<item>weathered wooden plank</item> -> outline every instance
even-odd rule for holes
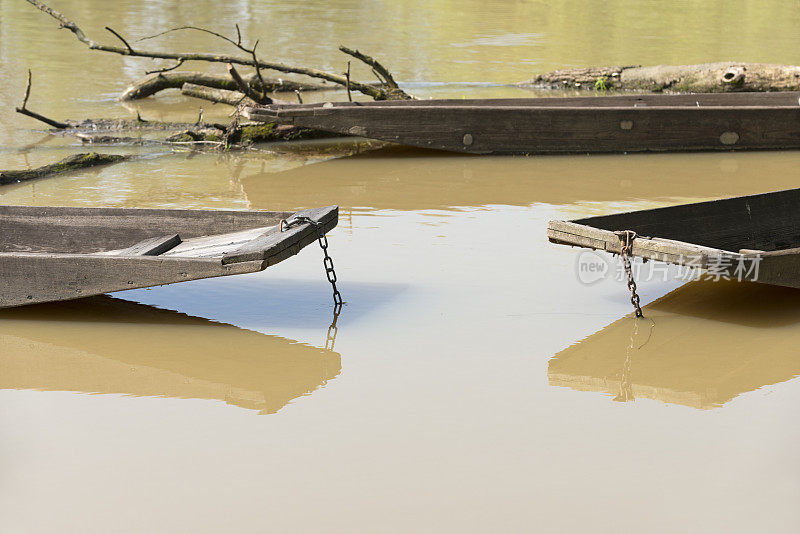
[[[632,252],[632,256],[681,265],[688,265],[705,268],[708,262],[708,258],[721,255],[738,256],[730,252],[672,240],[639,236],[634,240]],[[565,221],[549,221],[547,234],[550,241],[555,243],[607,251],[614,254],[621,253],[622,243],[618,235],[611,231],[598,229],[587,225],[582,225]]]
[[[186,215],[194,223],[187,226],[192,232],[207,231],[217,221],[219,228],[233,228],[237,230],[223,234],[192,237],[181,243],[177,234],[155,238],[151,236],[135,245],[101,252],[83,253],[80,245],[77,252],[57,253],[35,251],[48,247],[65,248],[70,244],[58,241],[58,230],[64,230],[68,237],[78,238],[70,231],[82,227],[78,224],[82,211],[87,216],[83,219],[121,217],[126,225],[136,218],[145,227],[148,213],[161,220],[160,224],[175,223],[180,226],[181,217],[155,210],[143,210],[132,214],[127,210],[97,210],[93,209],[0,207],[0,222],[7,228],[7,218],[26,221],[30,225],[38,209],[49,228],[33,235],[47,238],[44,247],[31,238],[28,242],[33,251],[18,252],[14,239],[2,241],[6,246],[0,249],[0,308],[42,302],[70,299],[111,292],[198,279],[259,271],[294,254],[317,238],[316,232],[308,222],[279,233],[277,225],[281,219],[307,216],[320,223],[325,233],[337,225],[339,207],[331,207],[306,210],[297,213],[271,212],[265,213],[229,212],[197,212]],[[93,225],[88,221],[84,226],[113,234],[116,227],[109,221]],[[204,213],[211,221],[200,223]],[[63,224],[59,224],[59,216],[64,218]],[[225,254],[234,251],[231,259]],[[107,238],[106,243],[117,242]]]
[[[397,100],[358,102],[321,102],[306,104],[287,104],[245,108],[244,113],[255,120],[263,114],[286,110],[321,109],[356,107],[361,108],[386,107],[439,107],[443,106],[462,107],[518,107],[522,106],[531,107],[581,107],[585,106],[598,107],[619,107],[640,105],[657,106],[732,106],[789,106],[798,105],[799,92],[737,92],[724,94],[715,93],[677,94],[636,94],[592,96],[520,98],[476,99],[457,99]]]
[[[699,150],[764,149],[800,148],[800,93],[756,94],[731,93],[706,95],[639,95],[608,97],[586,97],[555,99],[510,99],[506,101],[418,101],[297,105],[252,108],[247,111],[249,117],[258,120],[276,121],[348,135],[355,135],[416,146],[463,152],[495,154]]]
[[[102,208],[0,206],[0,219],[3,223],[3,230],[0,234],[0,252],[92,253],[126,248],[132,244],[155,236],[178,233],[184,240],[198,237],[277,225],[280,220],[290,216],[291,212],[230,211]]]
[[[178,234],[162,236],[146,239],[130,247],[116,251],[113,251],[112,255],[123,256],[156,256],[168,251],[181,243],[181,239]]]
[[[791,287],[800,287],[800,188],[769,193],[581,219],[573,221],[550,221],[546,235],[553,242],[620,253],[620,243],[616,231],[631,230],[639,234],[633,243],[632,256],[703,268],[713,268],[720,274],[735,278]]]
[[[318,232],[308,222],[287,229],[281,232],[276,228],[253,240],[224,256],[223,263],[228,264],[243,261],[263,260],[272,257],[281,257],[282,251],[304,240],[310,236],[316,238]],[[300,216],[308,217],[322,225],[322,231],[326,232],[335,227],[338,220],[338,206],[330,206],[328,207],[303,210],[294,214],[288,218],[287,223]]]
[[[632,230],[643,236],[654,236],[729,251],[736,251],[744,249],[770,251],[779,250],[800,246],[800,188],[782,191],[703,202],[581,219],[571,222],[611,231]]]
[[[258,237],[275,227],[260,227],[238,232],[224,234],[211,236],[205,236],[186,240],[176,247],[163,255],[167,256],[194,257],[221,257],[224,253],[229,252],[233,249]]]
[[[266,267],[263,261],[245,262],[225,266],[218,260],[179,258],[170,258],[159,256],[125,256],[21,253],[0,253],[0,270],[3,274],[3,281],[0,293],[0,307],[7,307],[58,300],[67,300],[80,297],[206,278],[232,275],[259,271]]]

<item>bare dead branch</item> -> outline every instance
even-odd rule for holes
[[[65,123],[59,122],[44,116],[38,113],[31,111],[26,108],[28,100],[29,99],[32,85],[32,74],[30,69],[28,69],[28,74],[26,88],[23,100],[21,106],[15,108],[15,111],[19,113],[40,121],[52,127],[60,129],[64,129],[69,126]]]
[[[180,59],[182,60],[178,60],[176,64],[170,67],[167,67],[150,71],[146,71],[145,74],[148,75],[158,73],[162,73],[171,71],[176,69],[181,66],[184,62],[184,60]]]
[[[174,32],[184,30],[194,30],[213,35],[226,41],[241,49],[241,36],[239,32],[239,36],[238,43],[224,35],[205,28],[187,25],[169,29],[165,31],[138,39],[136,42],[139,42],[152,39]],[[238,32],[238,24],[237,26],[237,34]],[[250,50],[242,50],[248,52]]]
[[[111,28],[107,26],[104,28],[115,36],[125,45],[127,49],[129,54],[133,52],[133,50],[127,41],[117,32]]]
[[[229,73],[241,92],[256,102],[262,104],[270,104],[273,102],[271,98],[254,90],[248,83],[244,81],[238,72],[232,64],[228,63],[227,68]]]
[[[353,50],[343,46],[339,46],[339,50],[363,62],[371,67],[379,76],[388,88],[395,89],[399,89],[398,85],[389,71],[379,62],[373,58],[364,54],[357,50]]]
[[[229,75],[190,71],[176,71],[172,72],[160,72],[152,73],[134,82],[118,98],[123,101],[141,99],[170,88],[181,89],[185,83],[207,86],[211,88],[237,91],[239,88]],[[244,81],[256,89],[265,93],[279,91],[291,92],[295,90],[312,91],[330,89],[330,86],[321,84],[297,82],[289,80],[265,79],[264,86],[259,86],[254,73],[241,75]]]
[[[347,82],[346,87],[348,99],[348,101],[352,102],[352,99],[350,87],[350,77],[351,63],[349,60],[347,63],[347,70],[345,74]]]
[[[31,89],[32,81],[32,73],[30,69],[28,69],[27,74],[27,81],[26,88],[24,96],[22,103],[20,107],[21,109],[25,109],[29,98]]]
[[[326,80],[343,86],[347,86],[347,80],[342,76],[312,68],[298,67],[276,62],[254,61],[252,57],[246,58],[234,56],[199,53],[176,53],[140,50],[129,46],[121,47],[101,44],[87,37],[84,33],[75,23],[38,0],[25,0],[29,3],[58,21],[61,27],[70,30],[78,40],[87,45],[89,49],[129,56],[174,60],[215,62],[216,63],[230,63],[236,65],[255,66],[256,62],[259,68],[303,75]],[[404,98],[411,98],[398,88],[390,87],[390,91],[377,87],[350,80],[350,87],[377,100]],[[228,41],[241,48],[241,43],[234,43],[232,39],[224,38]],[[386,79],[391,83],[393,79]]]
[[[264,87],[265,85],[264,81],[256,54],[256,49],[259,43],[259,40],[256,40],[252,48],[251,53],[253,59],[253,63],[255,67],[256,74],[261,86]]]
[[[381,85],[385,85],[387,83],[386,82],[374,68],[372,68],[371,71]]]

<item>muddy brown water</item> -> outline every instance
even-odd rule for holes
[[[674,268],[639,282],[648,321],[634,327],[623,283],[611,277],[585,286],[575,273],[580,251],[548,244],[543,234],[548,219],[577,217],[799,186],[800,152],[483,158],[370,146],[346,141],[228,155],[173,153],[151,148],[100,148],[142,155],[131,163],[0,188],[2,204],[283,210],[336,203],[342,206],[339,226],[329,237],[345,300],[334,347],[326,340],[332,313],[318,249],[313,248],[261,274],[175,285],[65,303],[0,311],[0,523],[4,532],[490,532],[796,532],[800,520],[799,383],[800,295],[796,290],[676,280]],[[424,96],[525,96],[519,89],[462,82],[515,82],[554,68],[598,64],[681,63],[728,60],[800,63],[800,11],[794,2],[508,2],[208,2],[121,1],[113,2],[52,2],[95,38],[113,42],[104,25],[134,38],[188,23],[264,37],[276,59],[342,71],[347,63],[334,45],[356,46],[386,61],[411,92]],[[25,68],[35,73],[30,108],[57,118],[114,117],[191,120],[202,105],[208,117],[225,118],[225,110],[169,93],[132,105],[119,105],[114,97],[154,62],[92,53],[22,0],[0,0],[0,169],[39,165],[83,149],[73,140],[47,137],[37,124],[12,112],[24,88]],[[149,45],[218,51],[220,45],[206,36],[184,32]],[[336,91],[309,99],[345,98]]]

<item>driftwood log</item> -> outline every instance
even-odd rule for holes
[[[175,88],[180,89],[186,84],[230,91],[238,91],[238,87],[235,81],[228,75],[215,74],[189,71],[166,72],[152,73],[133,83],[118,98],[123,101],[141,99],[155,94],[163,90]],[[279,92],[310,91],[329,89],[331,87],[321,84],[304,83],[288,80],[265,80],[266,84],[262,85],[256,73],[241,76],[253,88],[262,92]]]
[[[254,101],[238,91],[212,88],[204,85],[200,85],[189,83],[185,83],[181,88],[181,93],[186,96],[197,98],[209,101],[213,103],[219,103],[234,106],[241,105],[252,105],[256,104]]]
[[[603,91],[607,90],[706,93],[746,91],[758,92],[779,91],[800,91],[800,66],[752,63],[722,62],[715,63],[675,66],[617,66],[560,70],[540,75],[517,84],[521,87],[558,89],[573,88]]]
[[[130,156],[122,155],[91,153],[82,153],[67,157],[56,163],[45,165],[37,168],[24,170],[14,170],[0,171],[0,185],[6,185],[57,174],[61,174],[77,170],[100,165],[105,165],[120,162],[130,158]]]

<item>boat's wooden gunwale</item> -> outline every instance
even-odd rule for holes
[[[690,243],[655,237],[637,236],[633,243],[631,255],[649,260],[661,261],[672,264],[704,268],[708,268],[710,258],[715,262],[717,258],[726,257],[735,261],[744,256],[736,252],[702,246]],[[568,221],[554,220],[548,223],[547,236],[550,241],[557,244],[562,244],[603,251],[615,254],[621,254],[622,242],[619,236],[614,232]]]
[[[624,103],[629,106],[639,105],[650,106],[654,103],[672,106],[685,102],[687,106],[736,106],[751,102],[757,103],[751,105],[773,105],[796,106],[800,103],[800,92],[790,92],[749,92],[677,94],[661,94],[639,93],[620,95],[564,97],[560,96],[548,97],[479,99],[433,99],[423,100],[346,102],[342,101],[301,104],[294,103],[245,108],[245,111],[256,110],[277,110],[308,109],[396,107],[401,108],[428,108],[436,106],[465,107],[481,106],[485,107],[530,106],[554,107],[563,106],[586,107],[604,107],[620,105]]]
[[[795,95],[778,99],[740,99],[727,106],[725,99],[696,103],[686,97],[678,101],[665,99],[662,106],[656,99],[638,105],[634,100],[617,101],[617,97],[596,97],[609,99],[601,106],[593,106],[589,99],[573,102],[559,101],[549,106],[547,100],[532,102],[517,101],[500,105],[478,101],[468,103],[438,102],[421,105],[413,101],[404,104],[376,102],[362,105],[278,105],[248,109],[245,114],[255,120],[281,123],[420,147],[466,153],[507,155],[734,150],[800,149],[800,106]]]
[[[633,243],[632,256],[710,270],[716,276],[790,287],[800,287],[800,188],[780,191],[592,217],[570,221],[553,220],[548,223],[547,238],[555,243],[606,251],[615,254],[620,254],[622,243],[617,232],[631,230],[638,234]]]
[[[249,235],[251,239],[241,239],[226,243],[225,238],[208,250],[185,249],[174,254],[170,254],[178,245],[159,255],[142,255],[154,252],[153,243],[135,244],[127,249],[91,252],[0,251],[0,271],[3,275],[0,285],[0,308],[51,301],[72,299],[99,294],[199,279],[257,272],[290,257],[318,238],[317,230],[312,224],[302,223],[280,232],[279,220],[306,216],[319,223],[325,233],[335,227],[338,220],[338,206],[329,206],[295,212],[268,212],[268,217],[278,215],[273,226],[261,227],[238,233],[240,237]],[[189,240],[190,245],[204,242],[202,237]],[[218,235],[211,235],[205,241],[213,244]],[[150,240],[154,242],[165,237],[178,238],[174,235]],[[227,212],[231,214],[246,214],[251,212]],[[80,211],[70,210],[77,218]],[[190,210],[193,216],[199,216],[196,210]],[[263,241],[264,236],[271,236],[270,241]],[[178,239],[170,239],[170,245]]]
[[[281,219],[291,216],[294,212],[274,212],[219,210],[173,210],[167,209],[0,206],[0,223],[4,229],[0,236],[0,251],[13,252],[70,252],[91,253],[114,250],[121,250],[151,237],[178,233],[183,240],[204,236],[227,233],[247,229],[277,225]]]

